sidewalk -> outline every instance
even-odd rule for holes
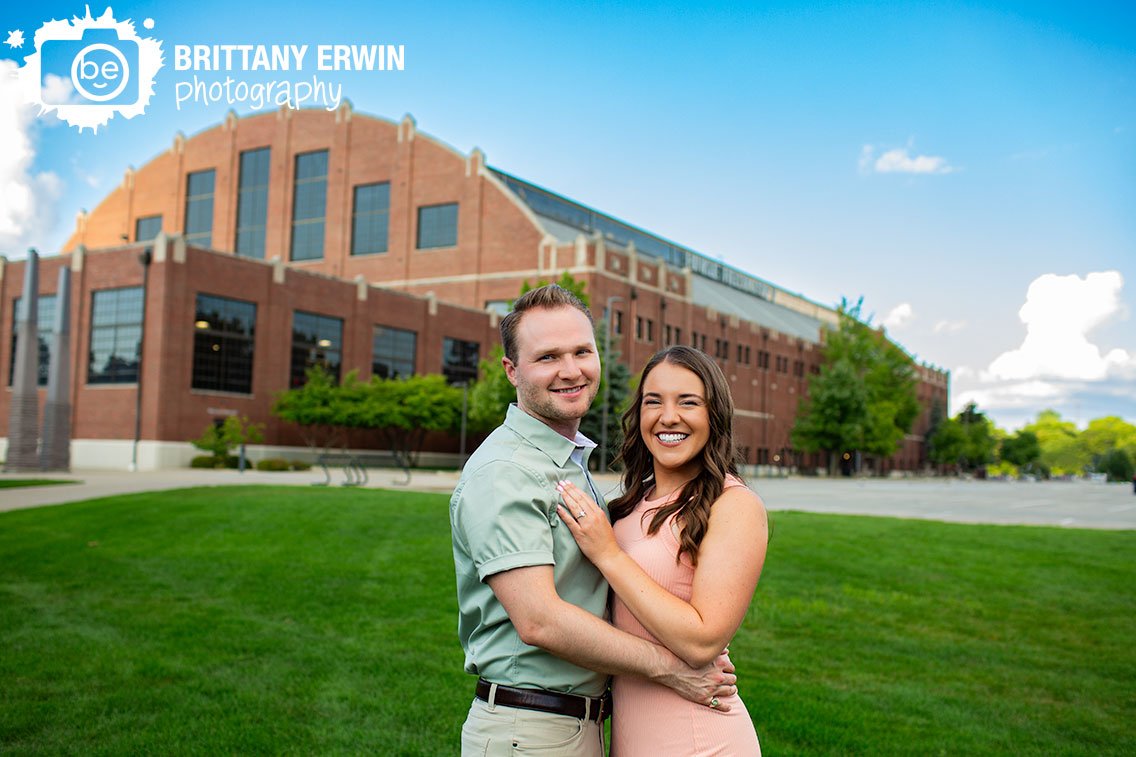
[[[317,466],[306,472],[275,472],[193,469],[179,469],[137,472],[97,470],[81,470],[70,473],[0,473],[0,479],[52,479],[78,481],[74,484],[6,488],[0,489],[0,512],[79,501],[96,498],[141,492],[205,486],[268,485],[311,486],[326,481],[323,471]],[[396,469],[369,469],[367,488],[375,488],[440,493],[453,492],[459,477],[458,471],[414,471],[408,486],[404,485],[405,475]],[[604,491],[613,490],[618,484],[618,477],[615,473],[595,476]],[[332,468],[330,488],[338,488],[345,479],[341,468]]]
[[[1063,527],[1136,530],[1136,500],[1129,484],[1106,484],[1083,482],[1021,482],[965,481],[948,478],[896,480],[876,479],[752,478],[747,483],[761,495],[770,511],[798,510],[811,512],[884,516],[970,523],[1040,525]],[[317,468],[304,472],[273,472],[181,469],[132,473],[121,471],[79,471],[69,474],[24,474],[0,473],[0,478],[51,478],[77,480],[77,484],[0,489],[0,511],[37,507],[131,493],[203,486],[262,485],[310,486],[325,481],[323,471]],[[415,471],[408,486],[403,486],[404,474],[394,469],[369,470],[367,487],[449,494],[458,482],[457,471]],[[610,497],[618,488],[618,474],[596,475],[599,489]],[[332,487],[338,488],[344,478],[342,469],[331,469]]]

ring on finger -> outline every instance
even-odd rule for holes
[[[712,697],[708,705],[711,709],[719,707],[720,702],[718,697]]]

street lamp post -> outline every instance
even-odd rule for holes
[[[610,390],[609,373],[610,351],[612,324],[611,318],[612,306],[616,301],[623,301],[622,297],[613,295],[607,298],[604,310],[604,321],[605,325],[604,338],[604,349],[602,371],[603,395],[601,404],[602,410],[601,420],[600,465],[600,472],[607,473],[607,447],[608,425],[609,399]]]
[[[138,452],[141,430],[143,352],[144,348],[146,313],[146,301],[148,293],[148,285],[149,271],[152,260],[152,248],[148,247],[137,257],[143,268],[142,285],[142,301],[141,330],[139,338],[138,363],[136,382],[135,413],[135,424],[130,471],[135,473],[138,469]]]

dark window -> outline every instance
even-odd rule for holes
[[[636,339],[641,340],[644,338],[644,318],[637,316],[636,319],[636,331],[635,333]]]
[[[351,255],[382,253],[388,251],[388,231],[390,196],[389,182],[355,186],[354,194]]]
[[[692,332],[692,341],[691,346],[697,349],[699,342],[699,336],[697,332]]]
[[[426,249],[457,246],[458,233],[458,203],[453,203],[430,206],[423,206],[418,209],[417,249]]]
[[[769,370],[769,360],[770,354],[766,351],[760,350],[758,354],[758,359],[757,363],[758,367],[764,370]]]
[[[188,173],[187,178],[185,234],[187,243],[205,247],[211,247],[211,235],[213,220],[215,177],[215,169]]]
[[[675,327],[674,336],[674,344],[682,344],[682,331],[680,327]]]
[[[652,319],[646,319],[646,339],[649,343],[654,341],[654,336],[653,329],[654,323]]]
[[[97,291],[92,294],[92,309],[87,382],[92,384],[107,383],[135,383],[138,379],[142,332],[143,291],[141,287],[125,288]]]
[[[664,328],[664,342],[666,346],[670,346],[672,344],[673,334],[673,330],[672,326],[668,324]]]
[[[373,336],[372,375],[382,378],[406,377],[414,375],[416,358],[416,332],[383,326],[375,326]]]
[[[291,260],[307,260],[323,258],[324,250],[324,234],[327,199],[328,150],[300,154],[295,157],[295,171],[293,203]]]
[[[295,311],[293,317],[293,334],[290,376],[290,386],[294,388],[302,386],[306,383],[306,372],[309,367],[322,366],[338,382],[340,375],[343,320],[337,318],[308,313],[301,311]]]
[[[477,379],[479,355],[479,343],[466,341],[444,336],[443,345],[442,372],[449,384],[470,383]]]
[[[136,242],[153,240],[162,231],[162,215],[154,215],[153,216],[141,217],[136,220],[135,239]]]
[[[617,335],[623,335],[623,315],[622,311],[614,310],[613,313],[613,333]]]
[[[270,166],[270,147],[241,152],[238,195],[236,246],[236,254],[261,259],[265,258],[265,238]]]
[[[37,382],[38,386],[46,386],[48,382],[48,376],[51,359],[52,336],[55,329],[55,313],[56,295],[39,295],[37,303],[37,339],[39,356]],[[17,318],[22,298],[15,298],[12,321],[13,325],[12,343],[8,382],[10,386],[13,382],[17,342]]]
[[[736,360],[739,364],[743,364],[744,353],[744,349],[743,345],[739,344],[737,346],[737,356]]]
[[[199,389],[251,394],[256,314],[256,304],[205,294],[197,294],[196,301],[192,379],[191,388]]]

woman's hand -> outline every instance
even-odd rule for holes
[[[573,535],[585,555],[602,571],[604,562],[616,557],[621,553],[606,513],[584,492],[568,481],[559,481],[557,487],[564,501],[564,505],[557,505],[558,513]]]

